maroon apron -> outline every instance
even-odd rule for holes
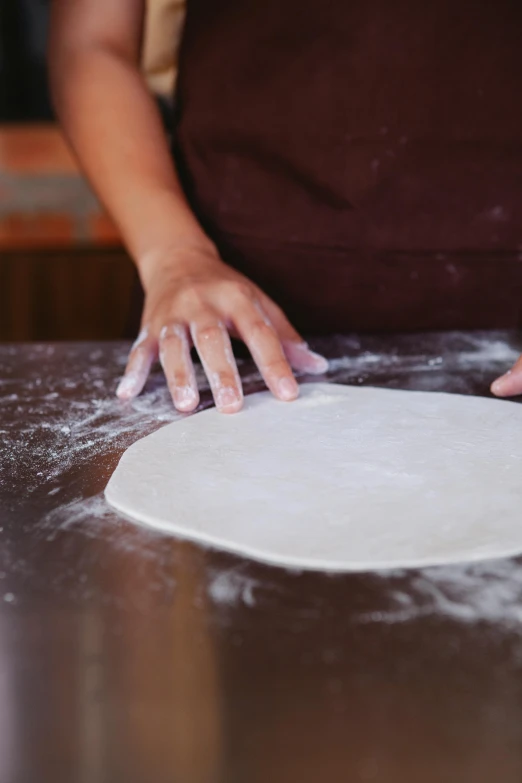
[[[522,297],[522,0],[323,0],[188,0],[177,93],[174,145],[175,158],[193,210],[228,262],[256,282],[283,307],[297,327],[307,333],[365,330],[513,327],[520,325]]]

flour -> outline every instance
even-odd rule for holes
[[[485,340],[479,337],[466,337],[466,350],[458,349],[461,338],[455,337],[453,346],[444,338],[445,357],[441,356],[432,357],[415,355],[407,356],[398,353],[375,353],[368,351],[358,352],[359,344],[356,340],[349,346],[356,354],[341,357],[330,361],[331,372],[346,369],[370,367],[377,364],[384,368],[391,366],[400,368],[403,373],[422,372],[434,367],[439,368],[444,365],[445,369],[458,370],[463,373],[474,367],[482,368],[486,366],[499,364],[507,367],[515,362],[519,356],[519,352],[501,340]]]
[[[385,352],[370,350],[372,339],[343,338],[343,354],[330,360],[330,373],[338,382],[381,385],[381,378],[385,378],[387,387],[427,391],[448,391],[465,394],[475,393],[479,382],[487,392],[492,381],[511,367],[520,355],[520,349],[493,335],[488,337],[479,332],[462,334],[458,332],[431,336],[425,353],[421,350],[405,351],[400,343],[396,349]]]
[[[1,397],[2,405],[10,405],[12,418],[2,420],[4,434],[8,436],[4,456],[4,465],[0,470],[5,483],[15,482],[23,474],[24,492],[28,495],[46,486],[51,489],[67,478],[69,471],[124,446],[143,433],[149,432],[164,422],[174,420],[177,415],[172,407],[167,390],[153,380],[147,393],[134,402],[125,404],[116,399],[113,392],[115,369],[124,367],[127,351],[122,347],[115,350],[112,363],[107,366],[92,364],[89,372],[78,372],[73,360],[69,366],[64,368],[65,377],[51,377],[46,379],[44,387],[40,377],[29,376],[25,381],[23,393]],[[42,353],[48,356],[50,351],[34,347],[39,359]],[[92,351],[91,358],[101,359],[99,351]],[[70,396],[81,391],[82,399]]]
[[[243,575],[232,570],[220,573],[211,580],[207,590],[209,596],[216,604],[233,606],[242,603],[249,607],[256,606],[255,590],[259,586],[256,580]]]
[[[107,506],[101,493],[119,454],[134,441],[165,424],[181,418],[173,409],[160,371],[156,369],[142,396],[132,403],[121,404],[113,395],[127,360],[128,346],[111,344],[88,351],[90,366],[86,367],[85,346],[69,346],[63,359],[61,347],[38,345],[28,347],[22,376],[16,378],[13,368],[20,349],[16,346],[2,346],[0,353],[0,429],[3,459],[0,464],[0,485],[3,497],[23,502],[44,496],[44,515],[34,534],[52,540],[65,533],[95,539],[122,553],[139,553],[142,562],[158,564],[157,537],[148,531],[132,538],[128,536],[128,523],[116,516]],[[314,348],[331,356],[329,378],[337,382],[364,383],[399,388],[460,391],[487,390],[490,382],[516,360],[520,348],[503,334],[457,334],[427,338],[425,345],[416,339],[413,349],[400,339],[389,351],[376,350],[377,340],[346,337],[314,342]],[[423,616],[451,617],[462,622],[486,622],[496,626],[520,627],[522,599],[522,566],[511,560],[464,567],[437,568],[411,573],[394,571],[375,574],[371,577],[387,585],[375,611],[359,614],[358,623],[407,623]],[[299,603],[303,579],[311,579],[295,570],[275,573],[273,568],[250,564],[247,573],[235,568],[230,579],[217,572],[208,584],[210,598],[222,606],[248,605],[250,594],[258,607],[270,599],[271,605],[283,598]],[[249,362],[241,362],[241,373],[246,393],[261,390],[264,386]],[[317,596],[326,580],[340,581],[348,592],[358,577],[316,574]],[[85,476],[100,462],[108,467],[96,484],[85,486]],[[199,373],[204,408],[211,404],[207,386]],[[10,575],[16,567],[24,579],[24,565],[8,560]],[[163,582],[173,578],[171,572],[157,566]],[[6,568],[1,568],[0,580],[6,576]],[[60,589],[60,580],[56,576],[56,589]]]
[[[520,560],[498,560],[474,565],[430,568],[409,577],[405,571],[397,570],[380,574],[387,580],[389,605],[381,610],[358,616],[361,623],[383,622],[391,624],[409,622],[424,616],[448,616],[465,623],[484,622],[509,626],[522,632],[522,565]]]
[[[19,379],[13,377],[9,358],[17,355],[16,346],[3,346],[0,362],[0,432],[3,438],[3,463],[0,467],[0,480],[7,491],[20,477],[28,495],[44,487],[49,491],[67,479],[69,472],[106,455],[123,450],[135,440],[180,417],[173,408],[160,371],[155,371],[142,396],[130,403],[122,403],[115,398],[114,391],[127,361],[128,347],[118,344],[100,351],[99,347],[88,352],[90,367],[86,370],[84,349],[69,348],[66,363],[61,364],[58,375],[54,362],[55,345],[31,345],[29,366],[24,374],[22,392]],[[456,392],[469,390],[468,373],[486,375],[484,387],[498,374],[508,369],[518,356],[518,351],[499,336],[456,334],[435,339],[431,338],[426,353],[416,351],[410,355],[400,349],[384,352],[368,350],[361,340],[351,337],[336,338],[328,376],[338,382],[379,384],[380,375],[393,368],[398,380],[385,384],[393,388],[448,389]],[[263,384],[250,363],[240,362],[243,382],[247,393],[263,389]],[[202,390],[201,410],[212,404],[205,379],[199,369],[198,381]],[[320,340],[315,344],[322,350]]]
[[[430,568],[413,573],[398,569],[374,573],[373,578],[381,583],[377,609],[354,615],[354,623],[362,625],[378,623],[391,625],[413,623],[422,618],[439,617],[470,625],[480,623],[522,634],[522,563],[516,560],[500,560],[476,565]],[[318,617],[329,607],[319,598],[324,579],[333,580],[348,594],[353,588],[352,577],[336,575],[316,575],[316,603],[306,609],[299,606],[299,597],[311,591],[302,587],[303,576],[298,572],[287,571],[275,581],[273,569],[257,566],[246,569],[240,566],[213,574],[206,591],[215,604],[224,608],[262,606],[282,601],[296,606],[296,613],[301,619]]]

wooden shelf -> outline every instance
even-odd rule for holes
[[[120,246],[120,241],[117,229],[106,214],[87,184],[58,127],[54,125],[31,125],[4,126],[0,128],[0,249],[15,249],[71,248],[85,246]]]
[[[120,339],[129,334],[129,314],[136,277],[132,263],[123,250],[116,249],[92,248],[71,250],[29,252],[23,251],[3,251],[0,258],[0,341],[65,340],[81,340]]]

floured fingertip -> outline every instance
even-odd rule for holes
[[[308,371],[313,374],[325,374],[329,369],[329,361],[324,357],[314,352],[309,351],[310,363]]]
[[[283,346],[287,357],[290,363],[294,369],[313,374],[320,375],[329,371],[329,363],[327,359],[321,355],[311,350],[305,342],[299,343],[285,342]]]
[[[242,396],[234,389],[225,387],[218,390],[215,396],[216,407],[218,408],[220,412],[227,413],[233,413],[237,412],[241,409],[243,402]]]
[[[137,396],[143,388],[144,382],[141,376],[131,372],[123,376],[123,377],[118,385],[116,392],[117,397],[122,400],[130,400]]]
[[[293,377],[286,377],[279,380],[276,387],[277,389],[277,394],[280,400],[288,402],[295,400],[299,395],[299,385]]]
[[[509,377],[504,376],[494,381],[491,385],[490,390],[495,396],[502,397],[515,396],[517,392],[514,387],[512,380]]]
[[[181,412],[191,412],[197,407],[199,400],[198,395],[192,387],[188,386],[175,388],[174,395],[173,394],[175,407]]]

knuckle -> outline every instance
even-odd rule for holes
[[[201,309],[205,306],[206,298],[204,289],[201,284],[192,283],[192,284],[180,290],[177,297],[177,301],[184,307],[188,307],[192,311]]]
[[[283,315],[282,311],[278,305],[270,298],[262,292],[260,298],[260,302],[263,308],[269,313],[271,318],[279,318]]]
[[[159,332],[159,340],[163,343],[169,340],[175,339],[179,340],[183,340],[186,335],[184,327],[180,323],[176,322],[170,322],[162,326]]]
[[[219,388],[230,388],[238,391],[238,381],[236,377],[233,373],[224,371],[218,374],[216,386]]]
[[[267,361],[263,363],[263,367],[264,371],[271,375],[278,376],[278,377],[283,376],[290,375],[291,373],[290,369],[288,364],[284,358],[275,358]]]
[[[218,340],[223,339],[224,331],[222,325],[217,323],[207,325],[197,326],[195,330],[195,338],[201,343],[213,342]]]
[[[273,340],[275,335],[272,326],[260,317],[251,322],[248,329],[249,335],[252,339],[259,340]]]
[[[230,292],[236,299],[248,300],[250,301],[254,299],[255,293],[252,285],[247,282],[243,281],[235,281],[228,284]]]
[[[170,374],[169,381],[169,386],[171,389],[175,389],[189,386],[189,379],[186,373],[178,370]]]

